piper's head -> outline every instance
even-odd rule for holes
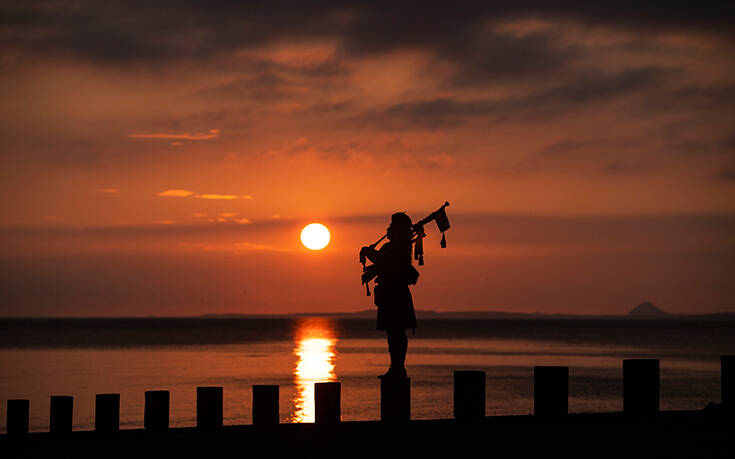
[[[391,223],[387,230],[387,238],[391,241],[406,243],[410,242],[412,234],[412,223],[410,218],[406,213],[400,212],[398,213],[394,213],[391,217]]]

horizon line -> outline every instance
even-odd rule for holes
[[[280,313],[238,313],[234,312],[222,313],[205,313],[193,315],[150,315],[128,316],[0,316],[0,320],[15,319],[19,320],[38,319],[44,320],[67,319],[208,319],[246,317],[259,318],[320,317],[349,316],[357,316],[374,314],[374,310],[368,309],[351,312],[344,311],[334,312],[302,312]],[[593,313],[589,314],[569,313],[526,312],[515,312],[500,310],[470,310],[442,311],[418,309],[416,314],[441,315],[488,315],[523,316],[531,318],[537,317],[560,318],[618,318],[651,319],[686,317],[735,316],[735,311],[724,311],[708,313],[674,313],[663,311],[659,314],[643,315],[633,315],[629,313]],[[371,317],[354,317],[362,319],[375,319]],[[492,318],[488,319],[503,319],[503,317]]]

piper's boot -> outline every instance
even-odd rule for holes
[[[384,374],[379,376],[379,379],[407,379],[407,372],[404,366],[397,369],[392,367]]]

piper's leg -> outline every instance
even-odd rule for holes
[[[401,329],[399,337],[400,347],[400,354],[399,359],[400,367],[405,373],[405,363],[407,352],[408,340],[404,329]]]
[[[386,335],[388,347],[388,351],[390,356],[390,367],[392,368],[393,367],[395,352],[395,342],[393,332],[395,330],[387,329],[386,331]]]
[[[408,341],[404,329],[394,329],[386,330],[387,337],[391,362],[391,369],[395,372],[401,372],[405,371],[405,361],[407,350],[407,343]]]
[[[405,369],[405,362],[407,354],[408,343],[408,339],[407,337],[404,329],[402,329],[401,332],[401,344],[402,342],[401,351],[401,355],[400,359],[401,367]]]

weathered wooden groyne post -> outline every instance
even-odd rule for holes
[[[627,415],[644,416],[655,415],[660,412],[660,361],[656,359],[624,359],[623,364],[623,413]],[[533,415],[542,417],[567,415],[569,410],[569,367],[561,366],[534,366]],[[481,420],[485,417],[486,403],[486,373],[482,371],[457,370],[453,374],[454,419],[465,422]],[[382,378],[380,384],[380,421],[390,423],[406,423],[411,421],[410,378]],[[223,428],[223,387],[196,387],[196,425],[199,430],[214,430]],[[333,425],[341,422],[341,384],[337,382],[318,382],[314,386],[315,423],[322,425]],[[279,425],[279,385],[253,385],[252,424],[258,426]],[[170,392],[166,390],[145,391],[144,425],[145,431],[164,431],[169,429],[170,413]],[[100,433],[112,433],[120,431],[120,394],[96,394],[94,430]],[[721,407],[730,415],[735,409],[735,355],[720,355],[722,405],[711,404],[704,410],[708,413],[722,413]],[[49,433],[64,434],[72,431],[73,419],[73,396],[50,396]],[[26,399],[8,399],[7,404],[7,437],[21,437],[29,434],[30,401]]]
[[[411,402],[410,391],[410,378],[389,378],[388,377],[380,379],[380,421],[397,423],[410,421],[410,406]]]
[[[534,415],[539,416],[562,416],[568,414],[569,374],[569,368],[564,366],[536,366],[534,369]]]
[[[484,418],[486,406],[486,375],[484,371],[466,370],[454,371],[453,386],[453,394],[454,418],[458,420],[465,421],[476,420]]]
[[[95,403],[95,432],[109,433],[119,431],[120,394],[96,394]]]
[[[735,355],[721,355],[721,395],[723,407],[731,411],[735,410]]]
[[[8,436],[23,436],[28,434],[29,430],[29,413],[30,401],[26,399],[11,399],[7,401],[7,407],[6,428]]]
[[[216,430],[222,428],[223,424],[223,387],[197,387],[196,396],[196,418],[197,428],[204,430]]]
[[[169,415],[170,393],[166,390],[157,390],[153,391],[145,391],[144,421],[144,428],[149,431],[161,431],[169,429]]]
[[[315,422],[318,424],[338,424],[341,420],[341,384],[338,382],[317,382],[314,387],[315,399]]]
[[[627,359],[623,361],[623,411],[625,414],[638,415],[649,415],[658,413],[660,408],[660,364],[658,359]]]
[[[253,397],[252,408],[252,421],[253,425],[275,425],[279,424],[279,385],[252,385],[252,392]]]
[[[60,434],[72,432],[73,410],[73,396],[50,396],[50,407],[49,430],[51,433]]]

